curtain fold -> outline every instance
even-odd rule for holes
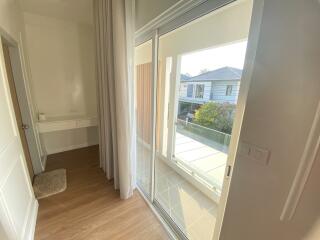
[[[132,50],[128,40],[133,37],[127,29],[128,19],[126,19],[126,7],[125,0],[94,0],[94,11],[96,30],[96,34],[98,93],[99,135],[100,159],[100,166],[104,171],[108,180],[114,179],[114,188],[120,190],[120,197],[124,199],[128,198],[132,195],[134,186],[134,167],[135,165],[134,152],[135,145],[133,141],[134,129],[134,113],[131,98],[133,91],[130,74],[130,59],[128,55]]]

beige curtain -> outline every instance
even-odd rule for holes
[[[128,44],[132,35],[129,27],[130,20],[126,19],[126,10],[126,0],[95,0],[94,12],[95,18],[96,32],[98,85],[99,113],[99,133],[100,155],[100,162],[101,168],[105,171],[107,179],[113,179],[115,188],[120,190],[120,198],[125,199],[132,195],[134,186],[134,157],[135,153],[134,148],[134,124],[133,103],[131,100],[133,88],[130,73],[131,49],[132,45]]]

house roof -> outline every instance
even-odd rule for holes
[[[182,78],[182,74],[181,77],[181,81],[199,81],[218,80],[240,80],[241,78],[242,70],[240,69],[226,66],[212,71],[209,71],[205,73],[192,77],[190,77],[187,79]]]
[[[185,74],[181,74],[180,77],[181,80],[188,80],[192,77],[190,76]]]

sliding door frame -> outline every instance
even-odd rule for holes
[[[161,216],[161,221],[169,224],[169,228],[181,239],[187,239],[182,232],[172,221],[155,198],[155,178],[156,138],[156,113],[158,70],[158,60],[159,38],[165,34],[174,30],[186,24],[207,14],[236,1],[237,0],[181,0],[156,18],[140,29],[135,34],[135,46],[139,46],[143,43],[152,39],[152,130],[152,152],[151,167],[150,198],[145,196],[151,206],[157,210],[157,215]],[[239,100],[236,108],[236,112],[229,150],[227,166],[231,171],[225,171],[224,181],[217,219],[213,239],[215,240],[219,239],[221,229],[230,185],[230,180],[232,176],[234,163],[237,150],[244,111],[250,83],[260,29],[262,14],[264,0],[254,0],[249,34],[248,39],[247,50],[242,78],[242,82],[239,93]],[[167,155],[172,161],[172,145]],[[171,136],[171,146],[173,143],[173,136]],[[172,78],[177,78],[175,74]],[[172,120],[174,121],[174,115]]]
[[[155,100],[154,94],[156,94],[156,80],[154,76],[157,71],[157,66],[155,66],[154,61],[154,56],[157,55],[155,40],[157,39],[157,31],[153,31],[151,37],[150,35],[147,39],[146,37],[143,42],[135,43],[134,47],[136,47],[140,46],[149,41],[151,41],[152,46],[151,49],[152,55],[151,59],[152,63],[151,74],[151,100],[152,98],[151,107],[151,140],[150,147],[151,151],[150,166],[149,173],[150,171],[149,188],[149,194],[144,188],[140,186],[138,182],[137,181],[136,185],[139,191],[144,197],[146,199],[152,203],[154,198],[154,175],[155,177],[154,168],[154,157],[155,135],[155,113],[156,109],[154,100]],[[133,87],[134,85],[134,101],[136,102],[135,98],[137,94],[137,87],[135,79],[136,79],[134,75],[133,78],[132,78],[134,82]],[[135,67],[135,63],[133,63],[134,68]],[[135,70],[133,70],[133,75],[135,72]],[[133,58],[134,60],[134,55]]]
[[[159,40],[158,31],[157,29],[153,31],[152,38],[152,92],[152,116],[151,120],[152,128],[152,143],[151,150],[152,148],[151,165],[150,163],[151,168],[150,170],[151,172],[150,177],[151,175],[150,192],[150,198],[151,202],[154,202],[155,194],[155,168],[156,146],[156,114],[157,92],[158,70],[158,42]]]
[[[167,155],[168,161],[172,162],[174,161],[175,162],[174,158],[175,148],[175,141],[174,141],[176,133],[176,129],[177,115],[176,116],[178,104],[177,99],[177,98],[180,81],[179,76],[180,76],[181,56],[180,55],[173,57],[172,65],[173,72],[171,72],[172,75],[170,81],[170,89],[169,102],[169,106],[168,113],[169,111],[168,124],[168,130],[167,143],[168,141]]]

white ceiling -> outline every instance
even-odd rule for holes
[[[93,5],[92,0],[20,0],[22,9],[24,12],[28,12],[34,14],[51,17],[74,21],[84,23],[93,23]]]

